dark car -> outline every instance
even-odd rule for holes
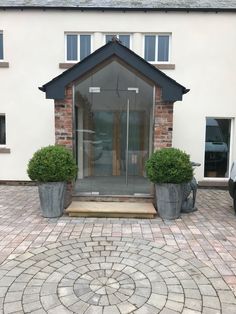
[[[229,193],[230,195],[233,199],[233,205],[235,213],[236,215],[236,161],[234,162],[233,162],[230,172],[230,178],[228,182]]]

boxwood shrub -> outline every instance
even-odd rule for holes
[[[155,183],[172,183],[177,184],[191,181],[193,177],[193,171],[192,166],[189,155],[182,151],[178,149],[174,148],[164,148],[154,152],[146,162],[146,169],[147,175],[150,180]]]
[[[31,180],[35,181],[44,182],[56,182],[69,181],[73,180],[76,176],[77,172],[77,166],[73,157],[70,151],[63,147],[55,145],[56,146],[50,145],[51,146],[44,147],[35,152],[28,164],[27,172]]]

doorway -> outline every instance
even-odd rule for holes
[[[151,185],[146,177],[145,164],[152,150],[153,116],[153,86],[128,69],[117,61],[113,61],[107,65],[79,83],[76,88],[76,103],[75,110],[77,137],[76,135],[77,156],[79,171],[76,186],[76,192],[80,194],[103,195],[150,195],[152,191]]]

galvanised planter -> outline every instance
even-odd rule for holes
[[[66,187],[66,182],[51,182],[47,183],[40,183],[38,187],[39,191],[40,204],[42,212],[43,217],[48,218],[54,218],[62,216],[64,209],[64,203]]]
[[[181,209],[182,201],[182,184],[161,183],[163,184],[155,184],[156,195],[156,199],[158,212],[161,218],[171,220],[179,218]]]

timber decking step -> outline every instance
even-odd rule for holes
[[[154,218],[156,214],[156,211],[152,203],[130,202],[93,202],[95,201],[89,202],[73,201],[70,206],[66,209],[66,213],[67,213],[72,217],[99,217],[134,218]]]

